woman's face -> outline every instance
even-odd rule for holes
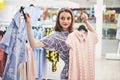
[[[64,30],[68,30],[68,29],[71,24],[72,18],[70,13],[66,12],[62,12],[60,15],[59,20],[60,24],[63,29]]]

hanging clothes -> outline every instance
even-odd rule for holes
[[[7,29],[6,33],[5,34],[0,43],[0,45],[3,49],[7,55],[7,59],[3,75],[2,80],[18,80],[18,67],[20,63],[25,62],[26,62],[26,50],[25,46],[27,38],[26,28],[24,19],[21,19],[21,13],[18,11],[15,15]]]
[[[68,35],[68,37],[66,41],[66,44],[70,47],[69,56],[69,76],[68,80],[95,80],[95,76],[94,71],[95,67],[94,66],[95,62],[94,64],[94,47],[98,40],[97,37],[96,33],[95,33],[88,31],[87,34],[81,33],[79,32],[81,31],[77,31],[77,30]]]
[[[118,17],[117,30],[116,35],[116,39],[120,40],[120,15],[119,13]]]
[[[26,62],[22,63],[20,63],[18,69],[18,75],[19,79],[17,80],[27,80],[26,76],[27,78],[26,73]]]
[[[0,49],[0,77],[2,77],[4,71],[5,65],[6,64],[7,54],[3,52],[5,51],[1,48]]]
[[[29,43],[26,43],[26,47],[27,57],[26,70],[26,80],[35,80],[35,76],[34,65],[34,55],[31,47]]]
[[[38,68],[38,72],[39,70],[38,74],[40,78],[38,79],[40,80],[44,78],[46,78],[46,56],[45,49],[44,48],[40,48],[38,51],[39,55]],[[39,28],[36,38],[38,40],[39,40],[45,36],[45,31],[44,27],[40,27],[42,28]],[[42,65],[42,66],[41,67],[41,65]]]
[[[34,49],[33,50],[34,55],[35,69],[35,77],[39,80],[43,79],[44,77],[45,79],[46,73],[46,56],[45,49],[41,48],[36,48]],[[45,36],[45,31],[44,27],[39,27],[39,28],[36,26],[37,27],[33,26],[33,31],[34,37],[36,40],[40,40],[41,38]]]
[[[57,63],[59,60],[59,53],[55,51],[46,50],[46,57],[47,61],[53,62],[52,63],[52,72],[55,72],[57,69]],[[50,34],[53,30],[52,28],[48,28],[44,29],[46,30],[46,36]]]

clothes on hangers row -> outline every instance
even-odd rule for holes
[[[6,33],[2,39],[2,41],[0,43],[0,47],[4,50],[5,54],[7,54],[8,57],[7,57],[5,66],[2,78],[4,80],[19,80],[20,77],[18,73],[19,71],[19,69],[18,68],[21,63],[23,63],[27,62],[26,45],[26,40],[28,40],[27,37],[25,21],[25,16],[23,19],[24,12],[25,13],[29,13],[30,11],[30,15],[33,16],[33,12],[37,12],[35,11],[33,11],[33,5],[31,8],[27,8],[29,7],[23,9],[22,7],[22,12],[21,11],[17,11],[12,20],[10,24],[7,28]],[[59,60],[58,57],[58,53],[54,52],[52,52],[54,54],[51,54],[51,53],[51,50],[50,52],[48,51],[40,50],[38,51],[37,49],[37,51],[33,53],[35,54],[34,57],[35,59],[39,59],[38,63],[37,61],[38,73],[39,73],[37,77],[39,78],[40,76],[40,78],[44,76],[45,76],[45,64],[46,58],[50,61],[52,61],[52,67],[53,65],[52,70],[53,72],[57,70],[57,69],[56,65],[58,60]],[[43,37],[43,35],[45,36],[49,34],[49,33],[53,31],[53,26],[52,28],[45,25],[44,25],[41,27],[36,28],[34,27],[33,26],[34,30],[35,37],[37,34],[36,40],[37,39],[39,39]],[[33,21],[36,21],[39,16],[40,16],[40,15],[36,17],[35,16],[33,17],[37,19],[30,18],[33,19]],[[40,53],[41,52],[45,52],[44,54],[40,54]],[[44,64],[43,65],[41,61],[43,61]],[[39,54],[36,54],[36,52],[38,52]],[[22,17],[20,15],[23,14]],[[47,52],[48,54],[48,55],[46,55]],[[49,55],[50,55],[50,53],[51,55],[51,56],[48,56]],[[38,33],[40,35],[37,35]],[[50,57],[53,56],[55,57]],[[3,34],[2,32],[1,34]],[[36,32],[37,31],[39,32]]]
[[[39,49],[34,48],[36,49],[33,49],[34,57],[35,66],[35,70],[36,78],[41,79],[45,78],[46,74],[46,63],[47,65],[46,61],[50,61],[52,65],[52,70],[51,68],[52,72],[55,72],[57,69],[57,63],[59,60],[59,54],[57,52],[53,51],[46,50],[42,48],[37,48]],[[53,31],[53,27],[47,27],[50,25],[45,26],[43,27],[44,26],[40,27],[39,25],[39,29],[37,25],[37,27],[35,26],[32,27],[35,39],[38,40],[39,40],[44,37],[51,33]]]

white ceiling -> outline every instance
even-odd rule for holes
[[[5,5],[9,5],[20,6],[29,6],[30,4],[34,4],[35,6],[46,7],[60,7],[58,8],[65,7],[78,8],[79,8],[79,4],[75,2],[72,2],[68,0],[5,0]]]
[[[15,5],[20,6],[22,5],[25,6],[23,5],[27,6],[32,3],[33,3],[37,6],[44,7],[61,7],[59,8],[64,7],[79,8],[84,8],[92,6],[97,3],[95,2],[98,0],[5,0],[5,5]],[[120,7],[120,0],[103,0],[105,5],[108,7]]]

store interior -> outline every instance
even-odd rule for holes
[[[89,22],[95,27],[99,35],[99,42],[95,50],[96,62],[96,80],[120,80],[120,71],[120,67],[119,69],[120,63],[120,47],[119,40],[120,38],[117,38],[116,36],[118,28],[120,25],[120,2],[119,0],[0,0],[0,30],[5,31],[10,23],[16,12],[20,10],[21,6],[26,7],[24,8],[30,7],[31,4],[35,7],[37,8],[35,12],[31,13],[35,16],[32,17],[38,17],[36,21],[35,19],[32,25],[34,26],[38,26],[38,27],[42,25],[47,24],[47,26],[52,26],[52,28],[55,24],[57,13],[60,8],[66,7],[71,9],[74,15],[75,20],[75,24],[74,25],[76,29],[80,24],[83,24],[80,19],[80,14],[83,12],[87,13]],[[63,61],[59,59],[59,61],[57,65],[57,71],[53,72],[51,70],[52,66],[51,62],[47,62],[47,66],[46,75],[47,78],[51,78],[54,80],[58,80],[60,76],[60,73],[63,67],[64,63]],[[42,22],[45,18],[47,22],[45,23]],[[43,18],[44,15],[42,14],[46,14],[48,16]],[[112,70],[112,67],[116,68]],[[103,67],[101,66],[104,65]],[[38,8],[38,12],[37,10]]]

